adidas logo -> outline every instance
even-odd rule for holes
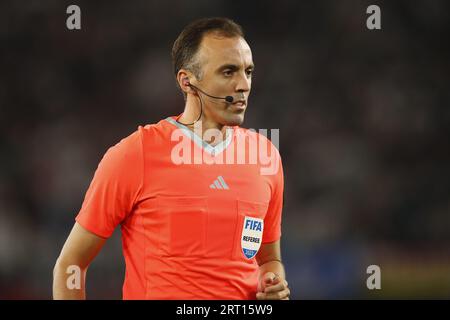
[[[229,190],[229,188],[222,176],[218,176],[214,183],[210,185],[210,188],[213,189],[222,189]]]

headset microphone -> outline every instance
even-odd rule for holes
[[[218,97],[210,95],[205,92],[197,87],[191,84],[188,80],[189,79],[183,79],[185,80],[183,84],[186,86],[189,86],[194,88],[194,89],[199,91],[209,97],[216,99],[220,99],[224,100],[228,103],[233,103],[234,99],[232,96]],[[175,120],[179,123],[187,126],[192,125],[193,125],[201,118],[203,111],[203,104],[201,98],[199,94],[200,103],[200,107],[201,109],[200,114],[196,121],[193,122],[188,124],[189,123],[183,123],[178,120],[178,118]]]
[[[186,84],[194,88],[207,96],[215,99],[219,99],[224,100],[228,103],[233,103],[234,99],[232,96],[219,97],[208,94],[202,90],[195,86],[189,83]]]
[[[233,103],[234,99],[232,96],[226,96],[225,99],[225,101],[229,103]]]

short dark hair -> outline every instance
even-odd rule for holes
[[[233,37],[244,37],[242,27],[230,19],[222,17],[214,17],[212,18],[203,18],[192,22],[184,28],[174,43],[172,49],[172,59],[175,77],[176,77],[180,69],[184,68],[194,73],[197,78],[201,78],[201,66],[194,61],[196,53],[197,53],[202,40],[205,34],[212,32],[214,32],[221,36],[232,38]]]

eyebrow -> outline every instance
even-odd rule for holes
[[[239,70],[240,67],[238,65],[232,64],[226,64],[219,67],[218,70],[220,72],[224,70],[229,69],[234,71]],[[254,69],[255,67],[253,63],[252,63],[245,69],[250,69],[248,68]]]

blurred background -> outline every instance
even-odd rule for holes
[[[0,2],[0,299],[51,299],[52,268],[71,229],[97,165],[106,150],[141,126],[182,112],[184,104],[173,77],[170,55],[171,46],[183,27],[193,19],[209,16],[226,16],[243,25],[257,67],[244,126],[248,128],[279,128],[286,183],[282,246],[283,256],[293,299],[450,298],[450,204],[449,5],[445,0],[395,1],[205,1],[166,0],[162,1],[18,1]],[[98,299],[120,299],[124,273],[120,234],[118,229],[88,270],[87,298]],[[71,31],[66,28],[66,9],[71,3],[81,7],[81,30]],[[366,9],[371,3],[381,7],[381,30],[368,31]],[[381,267],[381,290],[367,290],[367,267],[373,264]]]

